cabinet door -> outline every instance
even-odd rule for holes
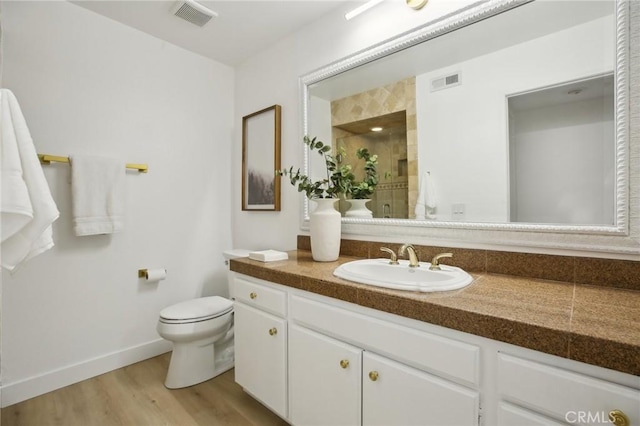
[[[361,425],[361,349],[298,326],[292,325],[289,330],[289,363],[290,419],[295,426],[325,425]]]
[[[279,415],[286,418],[287,414],[286,361],[287,329],[285,320],[237,302],[234,309],[235,313],[235,380],[248,392]]]
[[[405,426],[414,425],[436,425],[440,426],[451,425],[478,425],[479,405],[479,396],[477,392],[388,359],[365,351],[363,355],[363,425],[401,425]]]

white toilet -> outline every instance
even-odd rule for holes
[[[208,380],[234,367],[233,332],[233,302],[223,297],[215,296],[188,300],[165,308],[161,311],[157,329],[159,335],[165,339],[173,342],[173,350],[165,384],[167,388],[173,389],[191,386]],[[228,259],[248,256],[249,250],[230,250],[224,252],[225,262],[228,266]]]

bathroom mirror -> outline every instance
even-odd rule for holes
[[[406,159],[394,158],[394,168],[406,168],[406,203],[391,210],[405,208],[406,216],[389,215],[390,202],[385,201],[386,207],[374,206],[374,219],[343,218],[343,232],[373,235],[422,235],[457,241],[483,242],[638,253],[638,242],[629,225],[629,196],[629,167],[638,167],[628,155],[628,46],[629,2],[612,0],[596,1],[482,1],[415,30],[301,77],[303,133],[337,144],[350,134],[360,136],[359,131],[347,129],[362,123],[373,126],[373,118],[401,112],[406,115]],[[306,154],[303,162],[311,176],[324,169]],[[308,221],[309,201],[303,201],[303,228]],[[420,212],[415,206],[424,202],[426,192],[433,202]],[[387,170],[379,170],[382,184]]]

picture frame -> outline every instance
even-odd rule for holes
[[[280,170],[281,154],[281,106],[277,104],[242,117],[242,211],[280,211],[280,176],[276,175],[276,170]]]

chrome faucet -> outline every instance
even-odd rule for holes
[[[410,244],[405,244],[400,247],[398,254],[399,256],[403,256],[405,255],[405,251],[407,251],[409,258],[409,267],[413,268],[421,266],[419,264],[419,260],[414,247]]]
[[[453,253],[441,253],[434,256],[431,262],[431,266],[428,268],[431,270],[441,270],[440,264],[439,263],[439,259],[443,258],[452,257],[453,257]]]
[[[390,259],[389,264],[394,265],[400,264],[399,263],[397,260],[397,256],[395,252],[391,249],[386,247],[382,247],[381,246],[380,251],[388,253],[390,255]]]

